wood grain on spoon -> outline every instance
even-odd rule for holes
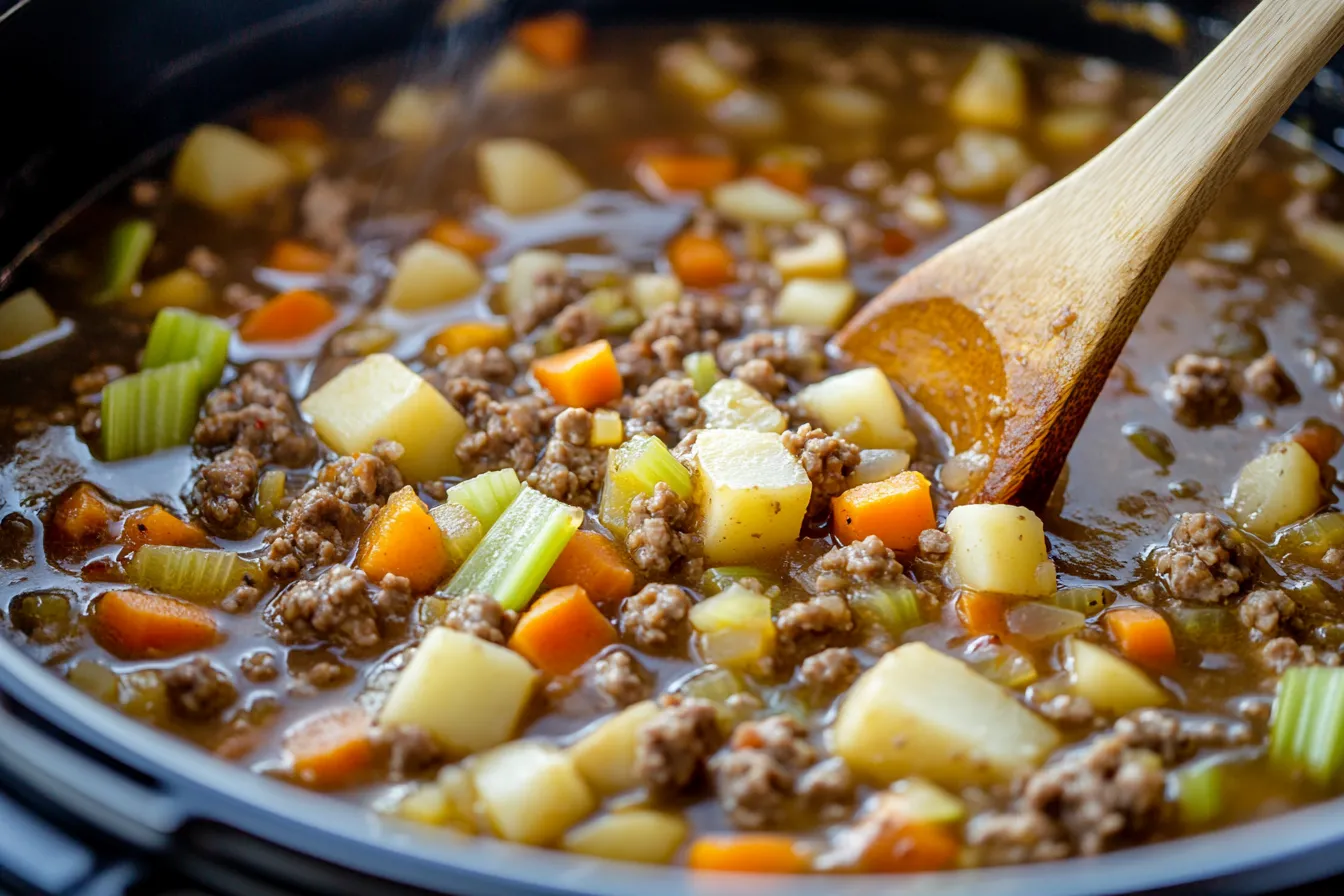
[[[1223,186],[1344,40],[1344,0],[1264,0],[1208,57],[1143,118],[1098,156],[1041,194],[922,263],[867,305],[836,337],[837,346],[856,360],[876,364],[902,385],[939,423],[957,451],[987,457],[958,500],[1040,504],[1047,498],[1075,438],[1120,351],[1162,277]]]

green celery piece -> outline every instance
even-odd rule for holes
[[[860,618],[880,626],[894,637],[923,623],[923,616],[915,590],[906,586],[891,587],[873,587],[858,592],[851,596],[851,605]]]
[[[754,700],[734,701],[730,699],[740,694],[751,695],[749,685],[737,672],[715,665],[710,665],[697,670],[673,685],[670,690],[684,697],[706,700],[714,705],[720,726],[725,732],[730,731],[738,724],[748,719],[752,714]]]
[[[583,514],[579,509],[565,504],[528,487],[523,487],[517,498],[510,504],[445,588],[446,594],[458,596],[476,592],[492,595],[505,609],[519,611],[526,607],[554,563],[582,522]]]
[[[274,469],[265,472],[261,477],[257,488],[254,502],[256,518],[265,526],[274,527],[281,524],[280,516],[287,489],[287,478],[284,471]]]
[[[518,495],[522,486],[516,471],[511,468],[486,472],[451,487],[447,493],[447,499],[470,510],[487,530],[494,524]]]
[[[154,225],[144,219],[129,219],[118,225],[111,233],[105,265],[103,289],[93,298],[93,304],[101,304],[125,297],[138,278],[142,267],[156,239],[156,231]]]
[[[708,596],[718,594],[742,579],[754,578],[766,589],[783,585],[778,577],[757,567],[749,566],[727,566],[707,569],[702,576],[701,591]]]
[[[657,483],[663,482],[683,499],[691,497],[691,480],[689,471],[673,456],[665,444],[657,437],[640,434],[609,453],[606,473],[600,499],[599,519],[617,537],[623,539],[628,532],[626,521],[631,503],[636,496],[652,494]]]
[[[143,369],[157,368],[167,364],[195,359],[201,363],[202,389],[210,389],[219,382],[227,359],[231,332],[227,325],[218,319],[179,308],[168,308],[158,312],[149,335],[142,364]]]
[[[193,360],[166,365],[115,380],[104,387],[102,394],[102,444],[105,460],[114,461],[149,454],[161,449],[186,444],[190,439],[201,400],[200,362]]]
[[[453,563],[454,568],[460,566],[472,553],[484,537],[485,529],[480,520],[467,508],[453,501],[448,501],[431,509],[430,514],[440,528]]]
[[[1176,799],[1181,820],[1184,824],[1197,827],[1207,825],[1216,819],[1222,810],[1225,781],[1223,764],[1214,761],[1204,761],[1184,767],[1175,773]]]
[[[1344,546],[1344,512],[1335,511],[1319,514],[1280,531],[1273,544],[1273,550],[1276,557],[1313,565],[1319,564],[1326,553],[1333,548]]]
[[[709,352],[695,352],[686,356],[683,362],[683,369],[691,380],[693,386],[698,394],[703,396],[722,376],[713,354]]]
[[[260,587],[265,583],[264,573],[257,563],[242,558],[230,551],[160,545],[144,545],[137,550],[127,569],[128,579],[137,586],[204,605],[217,605],[242,584],[249,584]]]
[[[1111,605],[1116,599],[1115,593],[1099,586],[1077,586],[1058,590],[1052,600],[1056,606],[1081,613],[1086,617],[1092,617]]]
[[[1221,607],[1192,607],[1179,606],[1171,608],[1170,615],[1178,630],[1190,638],[1202,641],[1231,634],[1239,629],[1232,611]]]
[[[1302,775],[1320,786],[1327,786],[1337,780],[1344,765],[1344,667],[1290,667],[1281,676],[1271,716],[1268,756],[1271,767],[1283,774],[1291,776]]]

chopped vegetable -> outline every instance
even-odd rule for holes
[[[748,561],[773,555],[792,545],[798,537],[811,495],[811,483],[798,460],[785,448],[778,435],[747,430],[705,430],[701,432],[693,451],[695,502],[700,511],[700,530],[707,562],[717,564]]]
[[[379,582],[387,575],[401,576],[407,579],[413,592],[421,593],[433,589],[449,572],[451,559],[440,528],[411,486],[407,486],[391,496],[375,517],[361,538],[355,565],[366,573],[372,582]]]
[[[829,281],[843,276],[847,266],[846,250],[843,238],[834,228],[827,227],[816,230],[805,243],[797,246],[781,246],[772,252],[771,263],[785,281],[797,278],[815,278]]]
[[[725,98],[738,87],[737,79],[710,57],[701,46],[690,42],[680,42],[663,49],[659,62],[659,69],[664,82],[687,98],[705,105]]]
[[[1109,633],[1125,657],[1143,666],[1167,671],[1176,665],[1176,648],[1170,627],[1164,618],[1153,609],[1142,606],[1116,608],[1108,611],[1103,618]]]
[[[158,313],[151,328],[142,360],[142,367],[147,370],[174,363],[195,360],[200,364],[201,389],[206,390],[212,388],[220,381],[227,359],[231,330],[223,321],[184,309],[168,308]]]
[[[652,178],[657,186],[669,191],[699,191],[711,189],[732,179],[737,174],[737,160],[729,155],[681,154],[658,153],[646,155],[639,160],[639,172]]]
[[[906,631],[923,623],[923,613],[915,589],[905,584],[892,587],[871,587],[856,591],[850,596],[850,604],[853,611],[860,619],[880,627],[897,639]]]
[[[200,362],[194,360],[162,366],[114,380],[102,389],[102,446],[105,460],[112,461],[149,454],[164,448],[187,444],[194,428],[202,392]]]
[[[505,322],[483,321],[466,321],[449,325],[429,340],[426,346],[427,350],[441,349],[449,355],[456,356],[472,349],[506,348],[513,343],[513,334],[511,326]]]
[[[705,428],[710,429],[740,429],[781,434],[788,427],[788,417],[760,392],[738,379],[730,378],[717,380],[701,397],[700,406],[705,415]]]
[[[743,179],[722,184],[714,189],[711,198],[711,204],[715,211],[738,223],[792,225],[816,217],[816,207],[812,202],[769,181],[759,177],[749,177]],[[683,276],[683,282],[691,283]]]
[[[1028,641],[1041,642],[1059,639],[1082,629],[1086,624],[1086,618],[1083,614],[1048,603],[1029,601],[1021,601],[1008,608],[1005,614],[1005,621],[1008,632]]]
[[[455,570],[468,558],[484,537],[485,529],[479,519],[469,510],[457,502],[449,501],[430,509],[430,514],[441,531],[450,561],[450,568]]]
[[[711,665],[704,666],[677,682],[671,690],[685,697],[706,700],[715,706],[720,727],[727,733],[737,724],[751,717],[751,707],[758,701],[734,699],[745,695],[754,698],[755,696],[742,676],[730,669]]]
[[[471,228],[459,221],[445,218],[437,221],[426,233],[427,238],[448,248],[458,251],[472,259],[479,259],[488,254],[498,245],[498,239],[492,235],[480,232]]]
[[[1275,444],[1263,455],[1249,462],[1240,472],[1228,501],[1229,513],[1241,527],[1258,536],[1269,538],[1280,528],[1306,518],[1321,505],[1320,467],[1308,452],[1294,440]]]
[[[93,605],[92,629],[99,644],[116,656],[127,659],[138,659],[176,655],[210,647],[218,641],[219,635],[216,624],[209,612],[194,604],[133,590],[106,591]]]
[[[592,427],[589,439],[589,446],[596,448],[611,448],[620,445],[624,440],[624,424],[619,412],[609,409],[599,409],[594,412]]]
[[[881,825],[867,844],[858,863],[859,869],[867,873],[913,873],[939,871],[952,867],[960,852],[960,844],[956,836],[943,824],[912,820],[894,819]]]
[[[955,195],[966,198],[983,200],[1003,194],[1031,168],[1033,161],[1021,141],[1012,136],[977,130],[966,130],[957,135],[950,148],[942,151],[936,159],[942,183]],[[909,207],[903,209],[909,218]]]
[[[555,151],[537,142],[519,138],[499,138],[484,141],[478,146],[476,156],[478,171],[483,188],[491,203],[510,215],[529,215],[547,211],[570,204],[587,192],[588,186],[570,164]]]
[[[453,486],[447,491],[447,500],[466,506],[487,530],[495,523],[522,490],[522,484],[516,472],[511,467],[500,470],[488,471]]]
[[[64,543],[74,545],[88,545],[101,542],[110,536],[110,526],[121,517],[121,510],[101,495],[96,488],[87,483],[80,483],[60,497],[51,515],[49,525],[51,533]]]
[[[823,83],[806,88],[801,95],[801,102],[809,113],[824,124],[847,129],[869,129],[880,125],[888,115],[888,106],[882,97],[865,88],[856,85],[839,83]]]
[[[426,144],[432,141],[446,124],[454,106],[454,100],[451,94],[437,93],[412,85],[402,85],[395,89],[380,112],[375,125],[376,133],[381,137],[405,144]]]
[[[752,174],[788,191],[800,195],[806,195],[811,187],[811,168],[802,162],[776,158],[762,157],[751,170]]]
[[[691,608],[689,621],[698,635],[697,652],[704,662],[730,668],[750,667],[771,654],[774,648],[776,632],[771,617],[770,598],[735,584],[718,594],[707,598]]]
[[[1201,827],[1214,821],[1222,812],[1226,783],[1224,766],[1222,762],[1206,760],[1185,766],[1174,773],[1177,806],[1182,823],[1194,827]]]
[[[995,639],[986,639],[967,654],[965,659],[976,671],[987,679],[1004,687],[1015,689],[1022,689],[1036,681],[1040,677],[1032,660],[1020,650]]]
[[[623,389],[620,373],[609,343],[605,340],[598,341],[532,362],[532,374],[558,403],[572,407],[590,408],[605,404],[621,396]]]
[[[1068,661],[1071,685],[1074,693],[1087,699],[1096,709],[1112,712],[1118,716],[1138,708],[1164,705],[1168,700],[1167,693],[1138,668],[1102,646],[1076,638],[1068,641]]]
[[[587,27],[582,17],[575,12],[563,11],[519,23],[513,30],[512,35],[514,41],[525,50],[551,67],[564,68],[572,66],[581,59],[587,39]]]
[[[1008,601],[1001,595],[993,593],[977,591],[962,591],[957,599],[956,608],[958,618],[969,633],[976,636],[988,635],[1001,636],[1008,634],[1007,621]]]
[[[1174,447],[1169,437],[1156,428],[1142,424],[1128,423],[1122,427],[1122,434],[1143,456],[1152,461],[1164,470],[1174,464],[1177,458]]]
[[[545,587],[552,588],[568,585],[581,585],[594,603],[603,604],[614,603],[634,592],[635,575],[625,560],[619,548],[607,537],[597,532],[579,530],[572,537],[542,582]]]
[[[1344,547],[1344,513],[1333,511],[1312,516],[1302,522],[1280,530],[1273,544],[1275,554],[1285,559],[1312,564],[1320,564],[1331,549]]]
[[[283,470],[272,469],[263,473],[258,484],[254,503],[256,519],[264,526],[273,527],[280,525],[280,514],[285,503],[287,488],[287,477]]]
[[[953,117],[967,126],[1003,129],[1015,129],[1021,127],[1027,115],[1027,87],[1025,75],[1016,53],[1002,45],[988,44],[981,48],[969,69],[955,87],[949,99],[949,109]]]
[[[96,303],[111,301],[128,296],[156,239],[156,231],[153,224],[143,219],[128,219],[114,228],[110,236],[103,278],[103,287],[94,299]]]
[[[1089,618],[1096,615],[1116,601],[1116,593],[1098,586],[1065,587],[1057,591],[1052,599],[1056,606],[1075,611]]]
[[[656,704],[647,700],[632,705],[618,713],[595,723],[568,749],[576,767],[593,789],[600,795],[612,795],[634,789],[641,783],[636,768],[636,740],[638,731],[659,712]]]
[[[1294,777],[1302,776],[1319,786],[1329,786],[1338,780],[1344,767],[1344,667],[1294,667],[1285,670],[1280,679],[1271,714],[1268,756],[1271,767],[1281,774]]]
[[[832,500],[833,529],[837,539],[846,544],[875,535],[888,547],[898,552],[911,552],[917,549],[920,532],[937,527],[932,501],[929,481],[918,471],[904,471],[885,481],[857,486],[846,491]]]
[[[483,282],[482,274],[471,257],[463,252],[428,239],[422,239],[412,244],[398,256],[396,272],[387,288],[385,302],[388,307],[401,311],[417,311],[466,298],[477,290]]]
[[[289,163],[279,151],[235,130],[217,125],[208,124],[197,127],[185,141],[178,153],[171,176],[172,185],[176,194],[215,212],[230,213],[242,212],[276,192],[290,181],[292,175]]]
[[[1070,106],[1052,110],[1042,115],[1039,121],[1040,138],[1045,145],[1057,151],[1068,152],[1095,152],[1108,141],[1116,122],[1112,111],[1106,107]]]
[[[564,256],[556,252],[539,250],[530,250],[516,254],[509,262],[504,289],[504,309],[511,315],[527,311],[535,305],[539,288],[545,282],[563,278],[566,272],[566,261]]]
[[[944,528],[952,542],[949,564],[955,578],[968,589],[1031,597],[1048,597],[1055,592],[1055,568],[1049,559],[1042,521],[1031,510],[1007,505],[960,505],[949,513]]]
[[[898,809],[899,816],[910,821],[933,824],[957,824],[966,818],[967,810],[965,802],[937,785],[918,777],[910,777],[894,783],[883,798],[886,803]]]
[[[202,312],[206,311],[214,302],[214,292],[209,282],[199,274],[188,268],[181,268],[156,278],[142,285],[139,295],[123,301],[122,308],[133,313],[149,315],[170,308],[179,308]]]
[[[862,448],[881,448],[911,450],[915,445],[915,437],[907,428],[904,411],[890,383],[881,371],[873,367],[865,367],[829,377],[800,391],[795,399],[801,409],[817,420],[828,430],[847,439]]]
[[[682,296],[682,285],[678,278],[669,274],[637,273],[630,280],[628,288],[631,300],[644,316],[649,317],[659,308],[677,301]]]
[[[474,779],[479,798],[495,830],[506,840],[533,845],[552,844],[568,829],[588,815],[597,807],[596,799],[567,753],[536,741],[521,741],[504,745],[479,758],[475,766]]]
[[[1312,417],[1300,424],[1290,432],[1290,437],[1304,448],[1320,466],[1328,463],[1344,446],[1344,433],[1338,428],[1318,418]]]
[[[480,80],[482,92],[491,96],[538,93],[552,89],[556,86],[554,73],[530,54],[515,45],[505,44],[499,48],[490,61]]]
[[[752,566],[721,566],[708,569],[703,574],[700,586],[705,595],[715,595],[727,589],[743,579],[754,579],[766,589],[782,584],[777,577],[760,568]]]
[[[272,247],[265,262],[265,267],[288,272],[321,274],[329,270],[334,260],[332,255],[308,244],[294,239],[280,239]]]
[[[1201,607],[1177,606],[1169,609],[1173,623],[1185,637],[1206,642],[1212,642],[1237,632],[1239,627],[1233,611],[1222,607]]]
[[[7,351],[17,347],[42,334],[55,329],[59,324],[59,318],[36,290],[26,289],[0,302],[0,351]]]
[[[631,503],[636,496],[652,494],[656,485],[662,481],[681,498],[690,498],[692,491],[691,474],[671,453],[665,444],[655,436],[641,435],[633,438],[616,450],[609,453],[599,508],[599,517],[603,525],[622,540],[627,533],[626,520]]]
[[[677,236],[668,247],[669,261],[680,282],[690,287],[700,289],[713,289],[733,281],[734,261],[732,254],[722,240],[715,236],[704,236],[688,231]]]
[[[703,396],[723,377],[712,352],[696,352],[687,355],[683,362],[683,369],[691,380],[693,386],[699,395]]]
[[[552,589],[538,598],[519,620],[508,646],[526,658],[539,669],[552,675],[566,675],[574,671],[602,650],[620,640],[615,629],[597,608],[581,585],[571,584]]]
[[[336,319],[338,312],[327,297],[314,291],[301,289],[286,292],[276,296],[254,311],[250,312],[238,328],[239,337],[245,342],[284,341],[299,339],[311,335]]]
[[[285,754],[294,776],[308,786],[320,789],[332,789],[348,785],[373,765],[374,753],[369,719],[362,708],[346,707],[324,712],[306,719],[286,732],[284,742]]]
[[[133,550],[143,545],[152,545],[205,548],[214,546],[210,539],[199,526],[179,519],[160,505],[156,504],[133,511],[126,518],[123,526],[121,540],[126,547]]]
[[[560,841],[561,848],[569,852],[610,860],[658,864],[670,861],[687,837],[688,827],[684,819],[671,813],[649,809],[630,809],[603,814],[572,829]]]
[[[860,461],[848,478],[847,483],[851,488],[862,485],[887,480],[907,470],[910,463],[910,455],[908,451],[897,449],[860,449]]]
[[[703,834],[691,842],[686,860],[690,868],[701,871],[728,872],[759,874],[799,874],[811,871],[811,856],[806,844],[791,835],[763,833]]]

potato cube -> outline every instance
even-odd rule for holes
[[[704,430],[694,448],[695,471],[694,476],[695,502],[701,513],[700,531],[709,565],[736,564],[773,555],[793,544],[798,538],[811,493],[811,483],[799,462],[783,445],[778,434],[743,430]]]
[[[1239,473],[1228,502],[1229,513],[1239,526],[1260,537],[1269,538],[1280,528],[1305,518],[1322,505],[1319,465],[1301,445],[1294,441],[1273,444],[1265,454],[1247,463]]]
[[[624,441],[624,423],[618,412],[610,409],[598,409],[593,414],[593,424],[588,443],[592,447],[617,447]]]
[[[1033,161],[1022,142],[1013,136],[977,130],[968,130],[957,135],[951,147],[939,153],[936,160],[936,167],[943,183],[954,194],[968,198],[986,198],[1004,193],[1031,167]]]
[[[1040,118],[1040,136],[1043,143],[1053,149],[1060,151],[1094,151],[1106,142],[1115,124],[1114,113],[1107,107],[1077,106],[1055,109]]]
[[[38,292],[28,288],[0,302],[0,351],[6,351],[20,345],[37,336],[55,329],[59,324],[59,318]]]
[[[691,42],[680,42],[665,48],[660,55],[659,68],[663,81],[674,90],[695,101],[707,104],[722,99],[734,91],[738,85],[735,77],[711,58],[703,48]]]
[[[886,376],[878,368],[864,367],[833,376],[805,388],[796,397],[799,406],[822,423],[828,430],[853,442],[861,448],[894,448],[908,451],[914,448],[916,440],[907,428],[903,408]]]
[[[398,256],[396,272],[387,289],[385,302],[388,307],[401,311],[416,311],[465,298],[479,289],[483,281],[482,274],[472,259],[457,249],[449,248],[431,240],[419,240],[406,249]]]
[[[633,303],[646,317],[650,316],[661,307],[679,300],[683,292],[682,284],[676,276],[670,274],[638,273],[631,278],[629,288],[630,296]]]
[[[635,745],[638,730],[658,713],[657,705],[651,701],[643,701],[632,705],[618,713],[595,723],[568,749],[576,767],[594,791],[601,795],[611,795],[634,789],[641,783],[635,769]]]
[[[516,45],[506,43],[498,50],[482,77],[481,83],[483,91],[490,95],[523,94],[540,92],[556,86],[555,73]]]
[[[805,89],[801,96],[801,101],[806,110],[820,122],[842,128],[857,129],[873,128],[885,120],[889,111],[887,102],[879,95],[865,88],[850,84],[833,83],[818,85]]]
[[[828,330],[836,330],[842,325],[852,311],[856,298],[855,289],[849,281],[842,279],[824,279],[800,278],[786,282],[777,299],[774,316],[779,324],[796,325]]]
[[[1025,75],[1016,53],[1002,45],[988,44],[981,48],[968,70],[953,90],[949,100],[949,109],[953,117],[962,124],[974,127],[1005,129],[1015,129],[1021,126],[1027,115],[1027,88]]]
[[[492,203],[510,215],[529,215],[547,211],[570,204],[586,193],[589,187],[569,162],[552,149],[534,141],[521,138],[500,138],[483,141],[477,149],[476,157],[479,177],[484,191]]]
[[[564,256],[557,252],[542,250],[529,250],[517,254],[509,261],[503,292],[505,310],[512,315],[530,308],[537,300],[539,283],[544,279],[563,277],[566,271],[566,261]]]
[[[503,839],[531,845],[544,845],[552,843],[596,808],[598,802],[567,754],[549,745],[533,741],[521,741],[508,744],[479,757],[474,764],[474,780],[477,793],[493,826]],[[492,689],[481,688],[484,694]]]
[[[666,812],[648,809],[632,809],[603,814],[572,829],[561,840],[560,847],[569,852],[617,861],[663,864],[671,860],[688,835],[688,826],[680,816]]]
[[[234,129],[208,124],[197,127],[187,138],[178,152],[171,178],[173,189],[180,196],[213,211],[224,213],[242,212],[280,189],[291,180],[291,167],[285,157],[274,149]]]
[[[727,589],[695,605],[690,612],[690,623],[699,636],[697,644],[699,656],[705,662],[729,668],[739,668],[751,666],[772,652],[775,644],[776,631],[771,616],[771,603],[768,597],[735,583]]]
[[[803,277],[810,278],[837,278],[844,275],[847,265],[846,249],[841,235],[833,228],[828,227],[817,230],[803,245],[781,247],[774,250],[771,257],[772,264],[784,280]]]
[[[425,481],[459,473],[460,466],[454,450],[466,431],[466,422],[449,401],[439,392],[390,354],[374,354],[342,371],[302,402],[301,409],[309,416],[319,437],[338,453],[349,455],[369,451],[380,438],[399,442],[405,451],[396,466],[412,481]]]
[[[1056,590],[1055,568],[1049,559],[1042,521],[1031,511],[1017,506],[980,504],[956,506],[947,517],[945,529],[952,542],[949,564],[950,575],[962,586],[970,590],[1031,597],[1051,596]]]
[[[760,177],[749,177],[722,184],[714,189],[710,202],[716,211],[728,218],[741,223],[792,225],[815,217],[817,207],[811,202]]]
[[[376,133],[381,137],[403,143],[427,143],[433,140],[446,123],[452,111],[454,101],[451,95],[435,93],[416,86],[401,86],[394,91],[379,114],[375,125]]]
[[[420,725],[455,755],[469,754],[493,747],[512,737],[520,715],[530,699],[539,674],[523,657],[504,647],[446,627],[435,627],[426,635],[389,692],[380,716],[380,725]]]
[[[723,379],[716,382],[701,398],[700,405],[705,414],[705,427],[711,429],[745,429],[763,432],[783,433],[788,426],[787,416],[757,390],[739,380],[733,379]]]
[[[1068,668],[1072,693],[1087,699],[1095,708],[1113,713],[1118,716],[1139,708],[1161,706],[1168,702],[1167,692],[1159,686],[1141,669],[1102,646],[1075,638],[1068,641]]]
[[[136,313],[151,314],[168,307],[185,308],[198,311],[206,311],[214,301],[214,294],[210,283],[198,273],[187,268],[181,268],[143,283],[140,294],[122,302],[123,307]]]
[[[706,112],[708,119],[721,131],[733,137],[743,140],[763,140],[779,136],[787,129],[788,117],[784,104],[778,96],[760,90],[741,88],[714,104]]]
[[[987,680],[964,663],[917,641],[892,650],[859,678],[843,702],[829,733],[831,749],[857,771],[884,784],[915,774],[953,788],[1007,781],[1022,771],[1039,765],[1061,740],[1052,726],[1020,704],[1011,692]]]

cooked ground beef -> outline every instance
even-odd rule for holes
[[[1283,625],[1296,617],[1298,609],[1296,602],[1285,592],[1280,589],[1257,589],[1246,595],[1237,607],[1238,618],[1247,629],[1252,641],[1264,641],[1277,637]]]
[[[276,656],[273,652],[266,650],[255,650],[242,657],[239,664],[241,672],[244,678],[253,683],[265,683],[275,680],[279,674],[279,667]]]
[[[581,507],[589,507],[595,503],[605,474],[608,449],[588,447],[592,429],[592,413],[582,408],[567,408],[555,418],[554,433],[548,442],[538,465],[527,477],[528,484],[545,494],[566,503]]]
[[[753,358],[730,371],[730,375],[760,392],[770,399],[775,399],[787,389],[787,382],[784,376],[778,372],[771,362],[763,358]]]
[[[795,326],[782,330],[753,332],[741,338],[723,343],[716,354],[720,367],[726,371],[734,371],[753,360],[766,360],[780,374],[797,381],[805,383],[814,379],[823,371],[825,360],[825,338],[819,332]]]
[[[500,645],[506,644],[517,620],[517,613],[503,608],[494,598],[486,594],[472,593],[452,599],[447,608],[441,624],[445,626]]]
[[[662,376],[679,371],[686,355],[698,351],[714,351],[725,337],[736,334],[742,327],[742,313],[735,303],[723,297],[711,295],[685,295],[677,301],[662,306],[632,332],[629,341],[617,347],[616,356],[627,390],[650,383]]]
[[[496,347],[468,349],[460,354],[440,358],[430,370],[426,371],[426,379],[441,389],[444,382],[455,379],[472,379],[499,386],[509,386],[525,373],[534,353],[530,345],[521,343],[506,350]]]
[[[817,564],[816,588],[819,592],[832,591],[843,591],[851,588],[868,586],[876,583],[894,581],[902,576],[902,567],[894,552],[889,549],[875,536],[870,536],[842,547],[833,548],[820,558]]]
[[[602,335],[602,318],[586,303],[577,303],[565,307],[554,317],[553,328],[559,345],[565,348],[570,348],[592,342]]]
[[[1114,727],[1114,734],[1122,738],[1127,745],[1151,751],[1159,756],[1168,767],[1181,764],[1194,758],[1204,749],[1224,749],[1246,745],[1252,741],[1252,732],[1248,724],[1219,718],[1202,717],[1170,710],[1146,708],[1137,710],[1118,720]]]
[[[717,711],[712,703],[699,699],[683,699],[675,695],[667,695],[662,698],[662,707],[656,716],[640,728],[636,735],[635,758],[636,775],[653,796],[666,797],[685,791],[702,779],[710,756],[719,748],[723,739],[718,722]]]
[[[1321,649],[1311,645],[1300,644],[1291,637],[1283,636],[1267,641],[1260,651],[1260,659],[1270,671],[1278,675],[1291,666],[1337,666],[1341,664],[1341,656],[1338,652]]]
[[[1238,394],[1235,370],[1230,361],[1219,357],[1185,354],[1177,360],[1164,392],[1164,397],[1171,404],[1176,420],[1188,426],[1203,426],[1227,422],[1236,417],[1242,408]]]
[[[245,573],[242,582],[220,602],[220,610],[234,614],[250,612],[261,598],[263,592],[262,588],[257,586],[265,583],[254,583],[250,573]]]
[[[1293,400],[1299,395],[1296,387],[1273,353],[1268,353],[1251,362],[1245,369],[1244,377],[1247,389],[1267,403],[1285,403]]]
[[[218,455],[198,469],[191,491],[191,503],[202,523],[211,531],[223,534],[238,532],[249,516],[246,503],[256,490],[260,474],[260,466],[255,456],[246,448],[237,447],[229,449]]]
[[[294,468],[309,465],[317,455],[317,441],[302,422],[289,392],[283,368],[279,364],[262,361],[250,365],[233,381],[212,391],[205,400],[202,416],[195,429],[193,439],[198,447],[208,450],[229,447],[245,448],[262,463],[271,462]]]
[[[699,397],[690,380],[684,377],[665,376],[643,389],[640,394],[623,402],[622,413],[626,417],[625,432],[627,438],[642,434],[655,436],[669,445],[675,445],[691,431],[704,425],[704,414],[699,405]]]
[[[627,521],[629,531],[626,538],[626,547],[634,564],[649,578],[664,577],[674,572],[696,578],[703,566],[701,541],[697,531],[693,504],[679,497],[665,482],[656,484],[653,495],[639,495],[632,501]]]
[[[798,459],[812,484],[811,497],[806,517],[812,525],[822,525],[829,519],[831,512],[831,500],[846,490],[848,478],[860,461],[859,448],[845,439],[805,423],[795,431],[787,431],[780,436],[784,447]]]
[[[447,757],[436,739],[425,729],[418,725],[400,725],[390,728],[378,728],[374,733],[374,745],[385,754],[389,779],[393,781],[404,781],[421,777],[442,765]]]
[[[300,200],[299,207],[303,234],[329,252],[338,253],[345,252],[350,242],[348,231],[350,215],[354,205],[354,185],[347,182],[337,182],[317,174],[310,180]]]
[[[213,665],[205,656],[198,656],[169,668],[162,673],[162,680],[166,691],[169,708],[174,715],[190,721],[203,722],[215,718],[236,701],[237,691],[230,673]]]
[[[1094,725],[1097,721],[1097,713],[1090,701],[1083,697],[1065,693],[1053,696],[1034,705],[1037,712],[1061,726],[1075,728]]]
[[[411,607],[410,583],[402,577],[387,575],[375,586],[362,571],[337,564],[314,580],[296,582],[276,597],[267,608],[266,617],[280,643],[292,644],[321,639],[343,647],[367,650],[378,645],[389,622],[404,617]]]
[[[651,583],[623,601],[620,614],[620,628],[626,640],[642,650],[660,652],[678,646],[685,637],[692,601],[685,589],[673,584]]]
[[[854,775],[847,764],[838,757],[832,757],[816,764],[802,774],[795,785],[795,792],[805,810],[820,821],[828,823],[839,821],[848,815],[854,803],[857,785]]]
[[[789,817],[798,776],[816,762],[816,750],[807,742],[807,730],[791,716],[777,715],[758,721],[743,722],[735,728],[726,751],[711,760],[709,766],[714,777],[716,794],[725,814],[735,826],[745,829],[757,829],[783,826]]]
[[[776,618],[777,639],[776,661],[786,665],[818,652],[849,632],[854,628],[854,618],[846,598],[839,592],[823,592],[804,601],[793,603],[779,612]]]
[[[290,693],[300,696],[315,696],[319,691],[343,685],[353,679],[355,673],[353,668],[338,661],[328,660],[319,660],[294,673],[295,683],[290,689]]]
[[[799,667],[798,676],[803,686],[820,702],[843,692],[858,676],[862,670],[858,659],[854,652],[847,648],[828,648],[805,659]]]
[[[185,257],[184,263],[187,268],[204,278],[211,279],[221,274],[226,264],[222,257],[205,246],[198,246],[192,248]]]
[[[918,541],[918,558],[922,561],[933,564],[939,564],[945,561],[951,550],[951,538],[941,530],[934,528],[921,531]]]
[[[352,457],[341,457],[324,467],[318,477],[318,482],[329,487],[339,499],[353,505],[381,506],[395,492],[406,485],[396,465],[404,450],[397,442],[381,440],[375,443],[371,451]]]
[[[511,467],[524,476],[533,469],[543,449],[551,422],[561,411],[545,393],[531,394],[509,399],[497,400],[478,392],[465,412],[468,431],[456,448],[457,457],[463,462],[465,475],[474,475],[481,472]]]
[[[528,334],[539,326],[555,317],[561,310],[583,298],[585,291],[584,283],[576,277],[565,275],[545,274],[536,281],[532,302],[511,312],[510,321],[516,334]]]
[[[1257,562],[1256,552],[1250,544],[1239,538],[1217,517],[1210,512],[1184,513],[1177,520],[1168,545],[1155,552],[1155,566],[1173,595],[1180,600],[1209,603],[1221,602],[1240,592],[1253,576]]]
[[[617,648],[603,653],[593,663],[591,677],[594,685],[615,707],[625,707],[645,699],[650,695],[652,688],[651,676],[628,650]]]

